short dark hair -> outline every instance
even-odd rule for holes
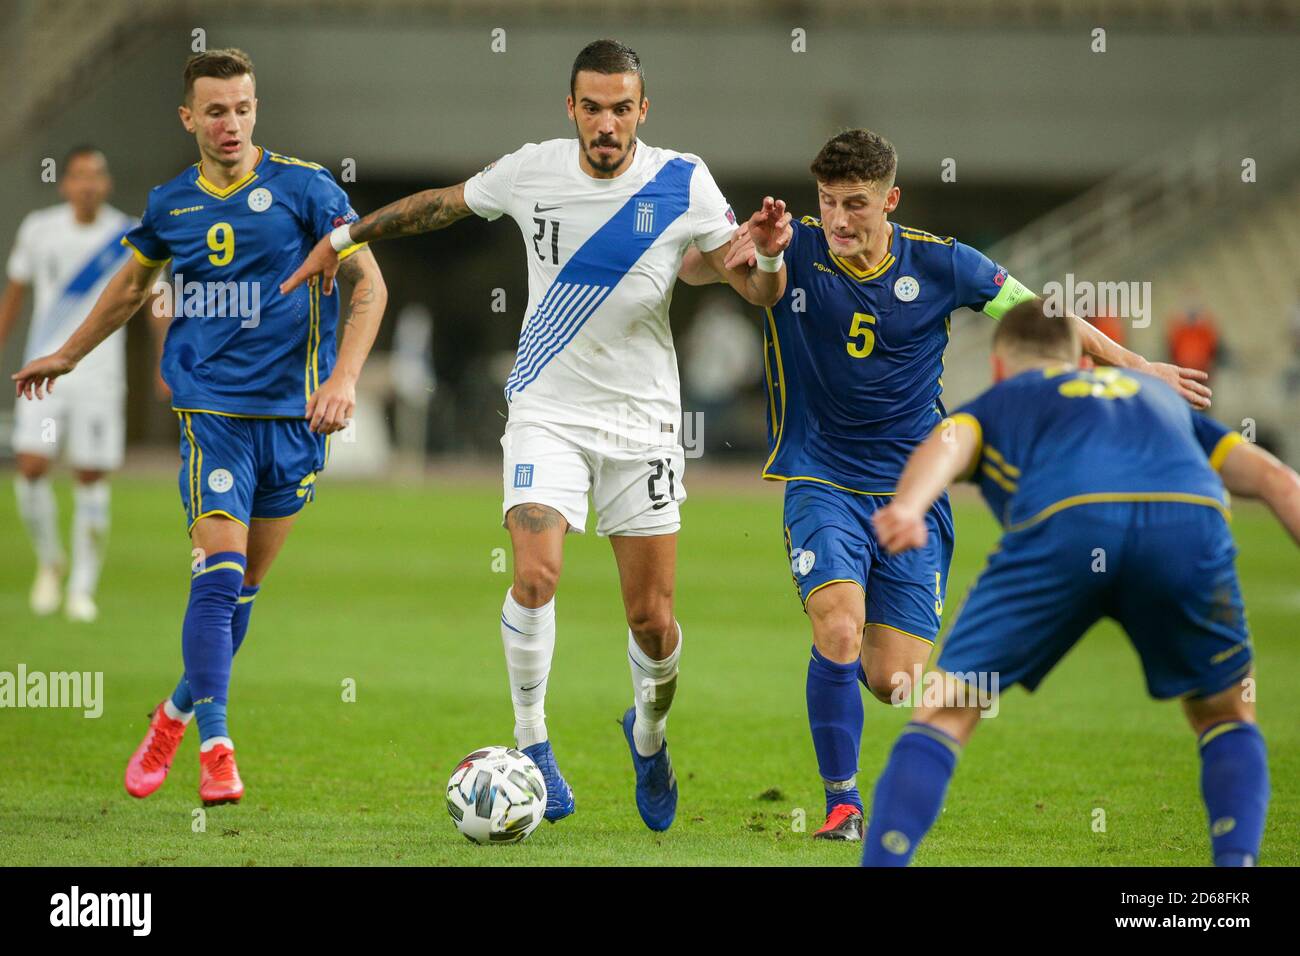
[[[640,81],[641,99],[645,98],[645,78],[640,58],[637,53],[622,43],[612,39],[600,39],[590,43],[580,51],[573,64],[570,83],[570,95],[574,95],[577,74],[581,71],[590,71],[608,75],[631,73],[636,73]]]
[[[818,181],[828,183],[865,181],[881,185],[885,190],[893,186],[897,165],[897,155],[894,145],[882,136],[867,129],[846,129],[835,135],[820,150],[809,169]]]
[[[195,81],[200,77],[231,78],[247,74],[255,80],[254,66],[248,54],[238,48],[228,48],[201,52],[191,55],[186,62],[183,73],[184,87],[183,97],[186,104],[191,101]]]
[[[103,158],[107,167],[107,161],[102,151],[99,147],[89,143],[83,143],[74,146],[65,152],[62,163],[62,167],[66,170],[72,160],[82,156],[98,156]]]
[[[1037,298],[1022,302],[1008,311],[999,322],[993,336],[993,348],[1007,350],[1019,356],[1034,359],[1056,359],[1074,364],[1079,358],[1081,353],[1080,339],[1069,316],[1050,315],[1046,312],[1044,299]]]

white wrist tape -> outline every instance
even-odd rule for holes
[[[783,264],[784,250],[775,256],[770,257],[762,254],[755,250],[756,266],[758,270],[770,273],[774,273],[779,272]]]
[[[350,236],[350,224],[344,224],[337,227],[330,232],[329,237],[331,246],[336,252],[340,252],[356,243]]]

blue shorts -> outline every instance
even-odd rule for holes
[[[190,530],[201,516],[224,515],[247,526],[252,518],[278,518],[293,515],[314,497],[315,482],[326,461],[327,436],[312,433],[306,419],[246,418],[207,413],[177,412],[180,422],[180,455],[179,486]]]
[[[1030,527],[1005,535],[966,599],[939,655],[938,666],[949,673],[998,673],[1000,689],[1019,683],[1032,691],[1087,630],[1102,617],[1114,618],[1126,631],[1141,660],[1150,694],[1159,700],[1184,695],[1209,696],[1239,681],[1251,668],[1252,652],[1234,561],[1236,551],[1225,517],[1213,507],[1181,503],[1125,503],[1076,505]]]
[[[813,593],[828,584],[847,581],[859,584],[865,596],[866,623],[882,625],[932,643],[938,635],[954,538],[952,518],[947,496],[940,499],[926,516],[929,535],[926,547],[891,556],[878,547],[870,520],[873,514],[892,500],[892,496],[860,495],[815,482],[791,481],[786,484],[784,507],[786,547],[794,581],[804,607]]]

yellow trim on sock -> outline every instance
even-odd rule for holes
[[[947,734],[925,724],[913,722],[904,726],[902,733],[919,733],[939,742],[948,748],[957,757],[961,756],[961,746]]]
[[[245,567],[238,562],[232,561],[224,561],[207,567],[193,574],[192,579],[213,571],[230,569],[239,571],[244,574]]]
[[[1228,721],[1215,726],[1204,733],[1199,741],[1199,746],[1203,748],[1211,741],[1224,734],[1248,725],[1244,722],[1240,721]]]

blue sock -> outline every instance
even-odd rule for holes
[[[859,661],[842,664],[827,659],[813,646],[807,674],[806,694],[809,722],[820,774],[826,786],[827,814],[834,805],[848,803],[861,808],[863,803],[854,778],[857,771],[864,717],[863,701],[858,686]]]
[[[231,620],[232,644],[232,660],[237,653],[247,633],[252,610],[252,603],[261,586],[241,586],[238,602]],[[194,709],[193,699],[187,677],[183,674],[171,696],[172,704],[178,711],[189,712]]]
[[[1264,738],[1255,725],[1234,721],[1224,721],[1211,726],[1199,739],[1202,766],[1201,779],[1202,795],[1207,808],[1214,862],[1216,866],[1252,866],[1257,861],[1269,798],[1269,781]]]
[[[960,750],[960,744],[947,733],[928,725],[912,722],[906,725],[891,753],[889,761],[876,786],[868,831],[864,841],[862,865],[900,867],[909,863],[916,848],[938,817]]]
[[[201,740],[229,736],[226,721],[226,705],[233,650],[231,625],[243,580],[246,564],[245,556],[237,552],[222,552],[208,556],[205,567],[192,575],[190,596],[183,627],[182,646],[186,674],[194,704]]]

